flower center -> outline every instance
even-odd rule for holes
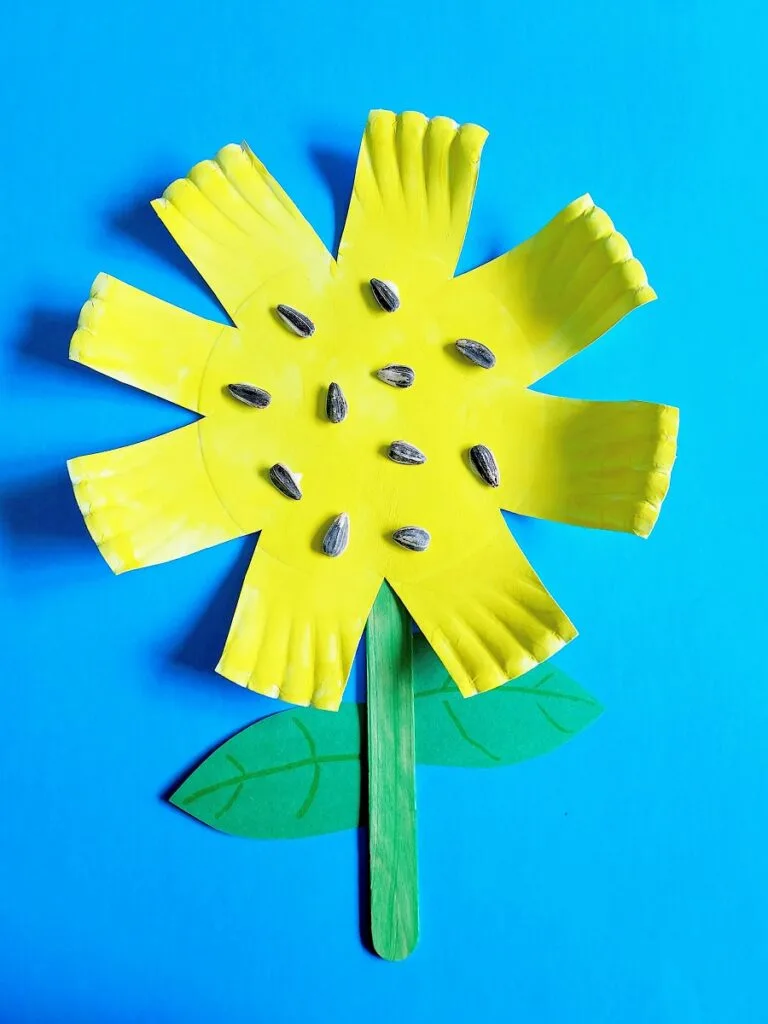
[[[348,511],[340,511],[326,529],[322,542],[322,552],[330,557],[337,557],[346,551],[350,536],[350,517]],[[237,381],[226,384],[226,390],[233,399],[253,409],[266,409],[271,403],[273,396],[256,382]],[[306,313],[286,303],[278,303],[273,312],[285,328],[303,339],[311,339],[317,326]],[[487,446],[478,443],[468,450],[468,463],[484,483],[492,487],[499,486],[499,471],[495,458]],[[283,462],[275,462],[269,467],[268,474],[271,483],[284,497],[298,501],[303,497],[299,474]],[[401,466],[417,467],[426,464],[427,456],[420,448],[406,440],[392,440],[384,450],[388,460]],[[369,283],[372,296],[382,314],[395,314],[401,306],[399,290],[393,282],[373,277]],[[339,381],[330,381],[327,387],[324,406],[326,420],[332,424],[343,424],[349,413],[349,405]],[[424,526],[404,525],[392,531],[391,540],[408,551],[423,552],[428,548],[432,537]],[[471,364],[482,369],[491,369],[495,364],[495,356],[483,343],[469,339],[458,339],[455,343],[456,351]],[[382,383],[397,389],[407,389],[414,385],[416,377],[414,369],[406,364],[390,363],[374,371]]]

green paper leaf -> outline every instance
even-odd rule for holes
[[[217,748],[173,793],[171,803],[214,828],[227,833],[256,838],[298,838],[357,827],[365,814],[361,806],[360,753],[366,707],[345,702],[336,713],[309,708],[292,709],[253,723]],[[439,660],[421,635],[416,635],[413,647],[417,763],[467,767],[496,767],[517,763],[557,748],[597,718],[603,710],[599,702],[550,662],[495,690],[466,699],[462,697]]]
[[[599,702],[550,662],[542,664],[519,678],[491,691],[468,698],[463,697],[423,637],[414,638],[414,676],[416,680],[416,760],[423,764],[470,767],[495,767],[517,763],[557,748],[596,719],[603,711]]]
[[[360,765],[361,717],[365,712],[365,706],[346,703],[335,713],[308,708],[285,711],[254,723],[218,747],[184,782],[170,798],[171,803],[214,828],[227,833],[256,838],[298,838],[357,827],[360,820]]]

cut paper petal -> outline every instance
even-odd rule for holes
[[[641,264],[635,259],[625,238],[616,232],[610,218],[586,195],[571,203],[538,233],[510,252],[456,279],[447,291],[451,310],[457,311],[463,334],[489,345],[498,356],[504,355],[518,382],[529,386],[605,333],[630,311],[656,298]]]
[[[237,537],[243,533],[222,506],[207,474],[199,445],[197,424],[190,424],[165,435],[123,448],[73,459],[67,462],[76,497],[87,527],[103,556],[115,573],[168,561]]]
[[[152,205],[168,230],[237,323],[239,309],[265,280],[302,267],[309,277],[323,271],[327,276],[333,260],[316,234],[287,195],[246,144],[230,144],[221,149],[213,160],[203,161],[192,168],[187,177],[174,181]]]
[[[124,383],[129,384],[195,412],[200,411],[200,390],[206,363],[215,344],[225,334],[235,335],[233,328],[192,315],[105,274],[99,274],[92,285],[89,301],[84,304],[70,347],[70,358]]]
[[[423,287],[452,276],[463,244],[475,190],[481,152],[488,132],[474,124],[459,125],[447,117],[427,118],[411,111],[397,115],[380,109],[370,113],[358,159],[353,194],[339,250],[339,264],[344,273],[391,280],[398,286],[403,304],[424,298]],[[417,282],[423,291],[416,291]]]
[[[575,628],[545,589],[507,529],[501,515],[483,530],[484,543],[465,562],[416,581],[389,580],[464,697],[491,690],[523,674],[550,657],[577,635]]]
[[[501,466],[500,504],[515,513],[588,527],[629,532],[646,538],[657,520],[662,502],[667,493],[676,450],[678,410],[672,407],[642,402],[597,402],[562,398],[526,391],[486,410],[483,436],[488,437]]]
[[[336,710],[339,706],[366,621],[381,582],[381,578],[343,556],[334,560],[318,552],[312,569],[292,567],[268,552],[269,531],[264,531],[247,573],[230,632],[217,671],[229,679],[259,693],[301,705],[311,704],[325,710]]]

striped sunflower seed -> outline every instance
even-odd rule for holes
[[[415,373],[413,369],[407,366],[399,364],[390,364],[377,371],[377,377],[384,382],[392,386],[400,388],[408,388],[414,383],[415,377]]]
[[[458,350],[464,357],[476,365],[486,369],[492,368],[496,362],[496,358],[494,354],[488,347],[481,343],[470,339],[458,339],[455,344]]]
[[[400,307],[400,299],[397,287],[394,283],[376,278],[370,279],[370,286],[374,297],[381,309],[387,312],[394,312]]]
[[[494,457],[489,448],[483,445],[475,445],[470,450],[469,454],[470,460],[474,468],[483,481],[493,487],[498,487],[500,483],[500,476],[498,466]]]
[[[326,404],[326,411],[328,420],[332,423],[340,423],[346,418],[348,411],[348,405],[341,388],[336,382],[332,382],[328,388]]]
[[[420,465],[426,463],[426,457],[423,452],[416,447],[404,441],[393,441],[389,447],[388,456],[391,461],[404,465]]]
[[[336,557],[342,554],[345,550],[349,541],[349,517],[347,513],[342,513],[336,517],[324,536],[323,543],[323,552],[330,557]]]
[[[276,307],[276,311],[279,317],[288,328],[301,337],[309,337],[313,335],[315,331],[315,325],[307,316],[289,305],[280,304]]]
[[[227,389],[233,397],[247,405],[256,408],[262,409],[267,407],[271,401],[271,395],[266,391],[254,385],[244,383],[228,384]]]
[[[269,471],[270,480],[277,489],[287,497],[297,500],[301,499],[302,493],[294,474],[283,464],[279,463],[272,466]]]
[[[413,526],[409,526],[398,529],[392,534],[392,538],[397,544],[406,549],[418,552],[422,552],[426,550],[431,540],[430,534],[425,529]]]

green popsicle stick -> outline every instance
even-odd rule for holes
[[[370,859],[371,923],[373,947],[382,958],[395,961],[405,958],[415,947],[418,937],[418,897],[416,839],[415,748],[412,634],[409,615],[386,581],[380,590],[368,620],[366,635],[367,666],[369,850]]]

